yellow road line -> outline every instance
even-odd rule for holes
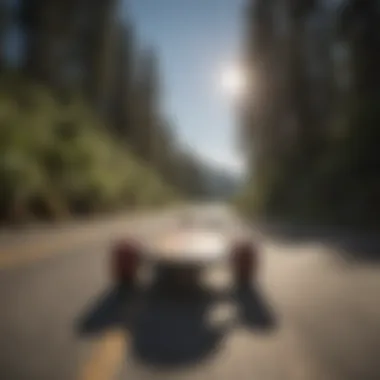
[[[59,251],[75,249],[84,244],[92,244],[110,238],[118,238],[128,231],[132,226],[126,224],[115,227],[111,226],[101,229],[92,229],[73,231],[67,233],[57,234],[41,240],[39,242],[23,243],[7,249],[0,249],[0,269],[8,269],[50,257]],[[133,227],[136,228],[137,224]],[[168,237],[174,237],[172,235]],[[161,237],[160,241],[163,241]]]
[[[115,378],[122,365],[124,356],[126,357],[125,349],[127,344],[127,335],[125,331],[117,330],[105,333],[105,334],[94,347],[89,358],[79,372],[77,380],[110,380]]]
[[[30,263],[39,260],[50,257],[59,251],[75,249],[84,244],[93,244],[111,238],[118,238],[128,231],[128,226],[124,225],[116,227],[109,226],[102,229],[84,229],[50,236],[37,242],[26,243],[22,243],[13,247],[5,249],[0,249],[0,269],[8,269],[13,267]]]
[[[61,236],[34,243],[28,245],[26,244],[4,251],[0,251],[0,269],[7,269],[24,264],[26,264],[49,257],[58,251],[64,250],[73,249],[79,245],[92,242],[94,241],[94,234],[97,238],[102,236],[98,234],[92,233],[85,234],[81,233],[67,236]]]

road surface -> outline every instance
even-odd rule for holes
[[[100,380],[123,379],[134,380],[189,379],[204,380],[219,379],[298,380],[380,379],[380,300],[380,270],[375,262],[360,263],[347,261],[334,247],[317,240],[280,242],[264,236],[262,240],[262,267],[258,287],[245,294],[233,292],[227,271],[217,270],[208,274],[209,290],[186,299],[172,299],[150,292],[119,295],[112,287],[107,270],[107,252],[112,241],[126,232],[139,234],[150,240],[176,225],[178,213],[171,211],[151,216],[133,217],[60,230],[49,229],[45,234],[39,231],[9,238],[3,236],[0,251],[0,379],[13,380],[75,380]],[[195,211],[200,219],[214,213],[234,225],[228,212],[202,208]]]

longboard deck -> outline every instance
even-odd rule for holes
[[[169,260],[173,262],[183,263],[188,262],[206,263],[216,261],[223,258],[228,253],[228,237],[221,233],[198,231],[184,231],[171,233],[158,238],[151,246],[149,256],[156,261],[165,261]]]

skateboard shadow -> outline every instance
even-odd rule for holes
[[[75,322],[75,330],[79,335],[86,336],[100,334],[107,330],[123,327],[132,321],[132,310],[134,309],[138,295],[136,291],[131,289],[127,290],[118,288],[114,288],[105,291],[94,303],[87,307],[85,311]]]
[[[154,367],[170,367],[185,366],[197,363],[206,359],[218,351],[224,336],[228,333],[229,326],[213,326],[207,323],[207,315],[215,300],[209,295],[192,295],[188,298],[182,299],[173,295],[169,298],[155,292],[147,296],[148,301],[144,305],[134,326],[132,336],[132,354],[136,359]]]
[[[101,296],[99,300],[78,319],[76,326],[78,334],[83,336],[97,334],[116,327],[128,331],[130,351],[128,357],[143,363],[147,366],[169,368],[193,365],[212,357],[222,348],[229,333],[240,324],[262,330],[268,330],[275,326],[274,319],[257,290],[245,288],[236,290],[233,294],[224,292],[210,293],[199,289],[184,296],[177,292],[164,292],[158,287],[152,286],[148,291],[131,290],[123,291],[114,289]],[[237,320],[233,319],[221,324],[215,325],[208,320],[209,312],[221,301],[236,302],[239,311]]]
[[[257,285],[255,286],[244,286],[236,288],[233,294],[234,299],[239,311],[239,323],[251,329],[256,329],[261,330],[264,332],[269,332],[277,326],[277,323],[273,309],[265,299],[262,294],[263,294]]]

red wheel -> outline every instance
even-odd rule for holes
[[[136,242],[128,241],[124,241],[116,244],[113,250],[112,255],[112,259],[111,265],[112,275],[117,285],[133,285],[137,279],[138,271],[140,264],[140,248]]]
[[[231,264],[234,277],[236,283],[246,285],[250,283],[252,279],[256,278],[258,270],[258,256],[257,251],[253,243],[249,241],[243,241],[239,242],[234,246],[232,251]]]

